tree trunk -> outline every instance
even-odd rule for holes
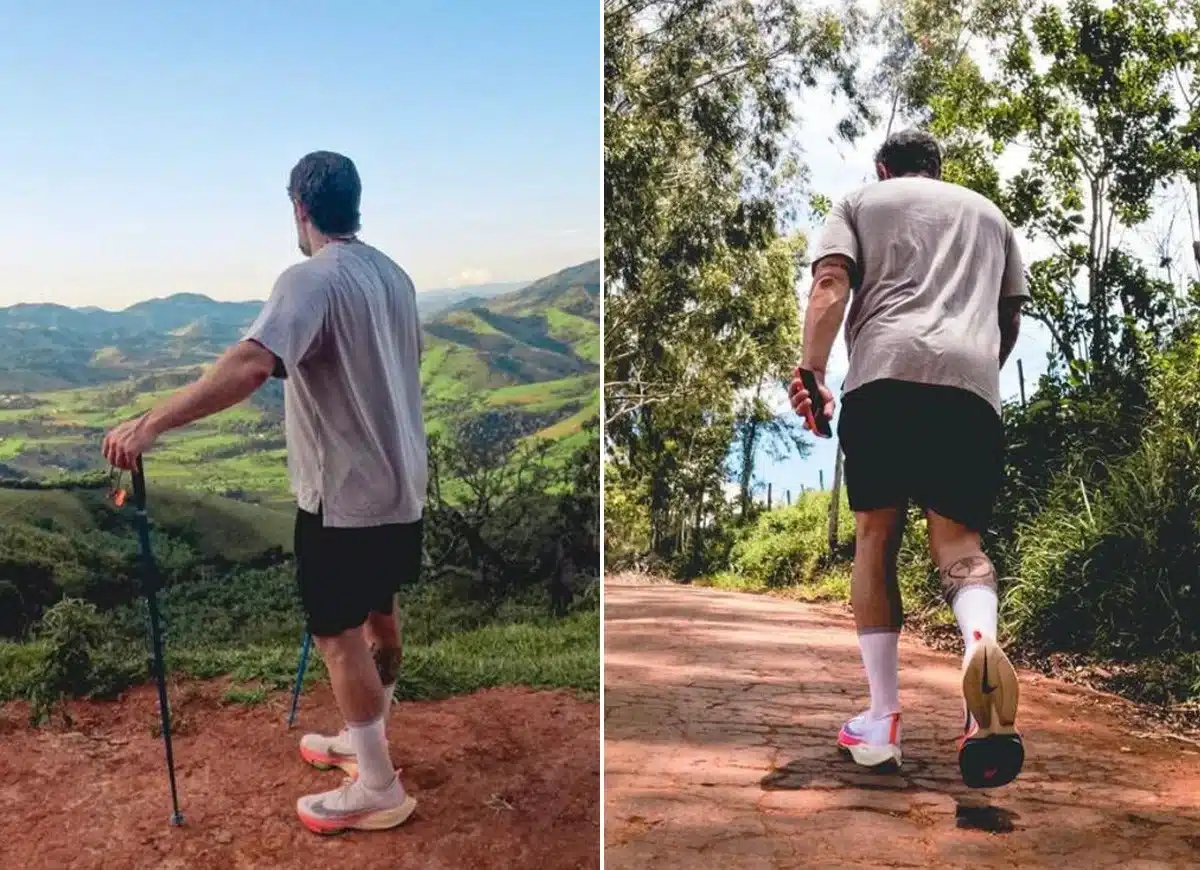
[[[741,515],[744,519],[750,514],[752,505],[752,491],[756,449],[761,427],[761,422],[758,417],[758,402],[761,395],[762,380],[757,386],[748,418],[745,422],[741,442],[740,496]]]
[[[839,446],[836,456],[829,514],[829,526],[828,530],[829,550],[831,554],[836,553],[838,544],[838,517],[840,506],[840,496],[843,456]]]

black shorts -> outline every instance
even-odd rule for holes
[[[986,530],[1004,476],[1004,437],[1002,421],[988,401],[964,389],[885,379],[870,382],[844,395],[837,433],[844,456],[845,483],[851,509],[857,512],[893,507],[905,508],[909,501],[979,532]]]
[[[401,586],[418,581],[422,562],[423,521],[361,528],[325,528],[321,514],[298,510],[295,524],[294,543],[298,587],[309,633],[319,637],[333,636],[362,625],[371,613],[392,613],[395,594]]]

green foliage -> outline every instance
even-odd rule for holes
[[[1156,374],[1150,385],[1152,410],[1135,448],[1104,463],[1100,472],[1058,475],[1042,509],[1016,530],[1016,549],[1021,575],[1008,598],[1012,630],[1035,645],[1074,650],[1094,650],[1117,658],[1200,651],[1200,592],[1196,571],[1200,553],[1200,448],[1196,435],[1200,418],[1200,344],[1193,338],[1180,343],[1157,361]]]
[[[657,558],[670,558],[697,567],[706,511],[719,510],[725,466],[743,393],[767,379],[781,379],[795,361],[800,326],[794,296],[797,262],[804,257],[805,240],[788,234],[806,178],[790,133],[795,92],[828,81],[853,98],[851,30],[829,12],[812,12],[789,0],[750,4],[720,0],[663,0],[641,4],[605,3],[605,404],[609,462],[628,467],[623,479],[649,502],[649,548]],[[852,137],[857,128],[848,122],[842,133]]]
[[[105,622],[93,604],[76,599],[65,598],[48,610],[40,624],[41,654],[25,683],[25,690],[31,702],[31,720],[38,725],[59,708],[65,697],[106,696],[120,690],[136,672],[136,668],[118,659],[109,638]]]
[[[813,582],[821,569],[831,562],[828,537],[830,494],[826,492],[807,492],[802,494],[793,505],[761,513],[741,534],[733,545],[730,557],[731,570],[765,589]],[[838,540],[854,537],[853,516],[843,494],[839,515]]]
[[[911,123],[929,128],[945,145],[944,177],[991,197],[1032,245],[1023,250],[1033,299],[1026,315],[1042,324],[1052,340],[1050,367],[1025,405],[1004,408],[1009,474],[985,543],[1000,573],[1008,640],[1034,654],[1063,650],[1135,660],[1145,680],[1129,678],[1119,687],[1164,701],[1200,693],[1200,595],[1197,591],[1200,517],[1200,242],[1181,260],[1178,233],[1200,205],[1200,12],[1195,3],[1013,0],[886,0],[869,22],[847,5],[828,49],[801,57],[800,66],[833,70],[855,118],[841,129],[848,136],[883,118],[889,131]],[[771,101],[777,90],[806,91],[812,81],[790,80],[769,59],[797,51],[796,35],[819,24],[790,5],[749,5],[698,1],[609,6],[606,21],[606,307],[607,439],[606,544],[610,565],[634,562],[645,552],[659,554],[652,566],[684,576],[701,564],[710,584],[804,595],[845,594],[849,562],[827,551],[827,511],[813,495],[792,508],[757,514],[750,502],[756,443],[767,417],[756,393],[795,352],[794,321],[782,313],[785,274],[781,190],[820,216],[831,203],[804,186],[786,142],[791,109]],[[949,620],[929,558],[926,524],[911,511],[897,566],[906,609]],[[743,508],[735,513],[722,496],[728,445],[744,447],[734,475],[743,485]],[[864,40],[875,44],[879,60],[856,69],[842,60]],[[803,242],[796,238],[790,266],[802,259]]]

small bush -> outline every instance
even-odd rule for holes
[[[1110,470],[1105,488],[1090,491],[1080,480],[1061,479],[1054,501],[1018,533],[1021,574],[1006,600],[1006,617],[1014,631],[1038,647],[1124,656],[1194,651],[1200,648],[1200,507],[1200,453],[1195,444],[1181,444],[1165,440],[1148,442]]]
[[[89,696],[104,697],[114,695],[140,676],[136,668],[118,654],[106,632],[106,623],[93,603],[66,597],[47,610],[40,627],[41,654],[28,679],[26,692],[31,702],[31,718],[34,724],[40,724],[60,708],[64,698]],[[69,718],[64,709],[63,715],[69,723]]]
[[[746,578],[751,584],[767,588],[775,588],[814,581],[820,565],[831,558],[828,539],[830,494],[825,492],[803,493],[794,505],[761,513],[749,527],[744,530],[732,547],[730,562],[732,572]],[[844,497],[839,512],[839,541],[853,538],[854,520]]]

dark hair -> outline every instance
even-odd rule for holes
[[[899,176],[922,173],[936,179],[941,177],[942,160],[940,147],[936,139],[925,131],[913,129],[899,132],[888,137],[875,156],[875,161],[884,165],[891,176]]]
[[[348,157],[329,151],[316,151],[304,156],[291,171],[288,188],[289,197],[303,206],[314,226],[326,235],[345,235],[357,232],[360,227],[361,182],[355,165]]]

